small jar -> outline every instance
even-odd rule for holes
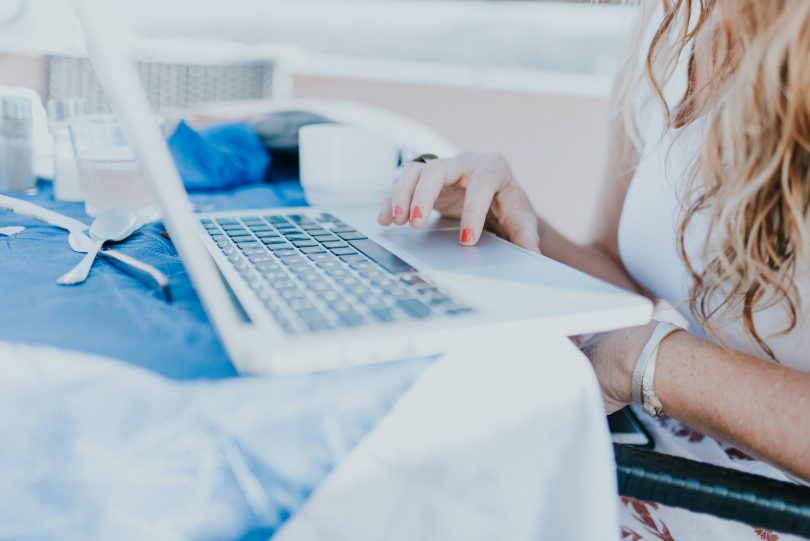
[[[19,96],[4,96],[0,102],[2,109],[0,113],[0,191],[13,192],[33,192],[36,187],[36,177],[34,169],[34,152],[32,107],[29,99]]]
[[[69,98],[55,98],[48,101],[47,108],[49,129],[54,140],[53,154],[54,168],[53,186],[55,199],[63,201],[80,202],[84,200],[79,179],[77,164],[73,150],[68,124],[70,120],[78,118],[85,114],[85,98],[71,97]]]

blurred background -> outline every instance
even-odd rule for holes
[[[160,107],[198,108],[205,104],[242,102],[246,104],[276,100],[331,100],[385,110],[422,124],[460,150],[483,150],[504,153],[541,214],[577,240],[586,240],[605,157],[608,93],[634,8],[613,3],[533,1],[464,0],[105,0],[105,4],[124,17],[138,35],[138,61],[151,98]],[[84,54],[83,41],[66,0],[0,0],[0,86],[30,88],[42,98],[86,95],[92,108],[103,110],[107,106]],[[49,143],[44,129],[37,143],[45,149]]]

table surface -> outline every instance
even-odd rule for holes
[[[170,306],[135,279],[124,274],[101,259],[93,266],[89,280],[80,286],[59,287],[54,280],[80,260],[82,255],[72,252],[67,245],[67,232],[37,221],[0,211],[0,227],[14,225],[26,226],[26,230],[12,238],[0,236],[0,340],[19,341],[47,345],[117,358],[175,379],[216,378],[236,376],[236,372],[213,331],[172,243],[161,234],[164,230],[161,224],[150,224],[115,247],[158,268],[170,278],[174,301]],[[191,196],[196,207],[205,210],[220,210],[300,205],[305,203],[300,186],[296,182],[246,187],[223,193],[199,193]],[[40,182],[40,191],[31,201],[88,223],[82,204],[53,201],[49,183]]]
[[[27,230],[11,238],[0,237],[0,412],[0,439],[13,443],[0,447],[0,537],[71,531],[78,537],[107,537],[126,528],[142,539],[157,531],[182,538],[268,538],[284,524],[281,539],[333,538],[337,539],[490,538],[536,538],[548,528],[572,527],[590,539],[613,539],[617,531],[610,447],[595,380],[586,362],[566,339],[521,329],[466,346],[438,361],[423,359],[292,378],[238,377],[211,328],[174,249],[156,223],[116,247],[159,268],[171,278],[175,302],[169,306],[134,280],[100,260],[84,286],[59,287],[54,280],[81,257],[69,250],[63,231],[11,214],[0,214],[0,226],[23,225]],[[246,187],[227,193],[194,195],[193,202],[202,210],[268,207],[303,203],[297,184]],[[46,185],[32,201],[86,221],[80,205],[54,202]],[[586,526],[570,510],[585,503],[592,511]],[[26,347],[11,343],[43,344],[60,350]]]

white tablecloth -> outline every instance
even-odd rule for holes
[[[587,360],[566,338],[517,327],[512,331],[465,344],[429,368],[380,424],[362,440],[273,539],[283,541],[340,540],[457,540],[617,539],[619,534],[614,464],[598,386]]]
[[[618,531],[612,455],[596,382],[586,360],[566,338],[538,333],[529,327],[479,339],[434,362],[424,360],[295,378],[243,378],[215,381],[176,382],[118,361],[48,349],[0,344],[0,434],[5,443],[0,450],[0,538],[121,539],[228,539],[275,532],[274,540],[429,540],[616,539]]]

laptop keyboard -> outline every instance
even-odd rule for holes
[[[397,321],[456,316],[474,311],[454,299],[417,270],[388,250],[331,214],[323,213],[314,218],[298,214],[201,219],[200,223],[261,300],[270,313],[286,333],[317,332],[368,325],[388,325]]]

